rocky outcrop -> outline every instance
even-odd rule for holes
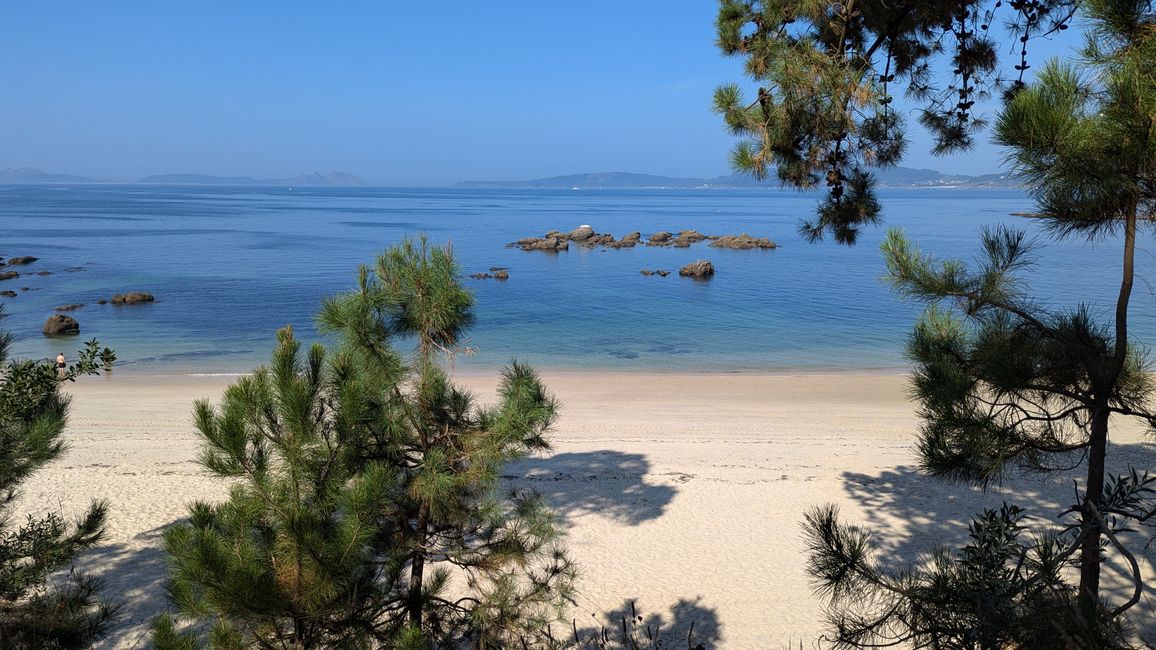
[[[588,225],[582,225],[570,232],[567,236],[569,240],[580,243],[583,242],[596,235],[594,229]]]
[[[55,311],[65,312],[66,311],[73,311],[84,307],[84,304],[69,304],[55,307]]]
[[[646,269],[641,270],[642,275],[646,276],[650,276],[657,275],[661,277],[665,277],[669,275],[671,271],[659,269],[652,270]]]
[[[623,237],[621,240],[613,241],[606,245],[609,248],[619,249],[626,248],[633,248],[641,242],[641,233],[636,231]]]
[[[7,263],[9,266],[24,265],[30,264],[38,260],[38,258],[33,256],[23,256],[21,257],[8,258]]]
[[[146,292],[128,292],[124,294],[116,294],[111,299],[111,303],[115,305],[126,305],[133,304],[150,303],[155,301],[155,297],[151,294]]]
[[[672,233],[664,231],[662,231],[651,234],[648,240],[648,246],[664,246],[668,245],[672,237]]]
[[[686,265],[679,270],[679,276],[688,277],[698,280],[705,280],[713,277],[715,270],[712,263],[708,260],[699,260]]]
[[[556,252],[569,249],[569,241],[562,236],[551,236],[549,233],[546,237],[540,238],[531,237],[519,240],[510,245],[519,247],[522,251],[538,251]]]
[[[20,273],[16,271],[5,271],[0,273],[0,280],[4,280],[13,279],[20,277]]]
[[[744,233],[736,236],[732,235],[722,236],[714,239],[708,246],[719,248],[738,249],[776,249],[778,244],[766,238],[756,238]]]
[[[80,330],[79,324],[75,319],[61,314],[57,314],[48,318],[44,326],[42,331],[45,336],[50,336],[78,334]]]
[[[509,276],[508,270],[498,267],[492,267],[493,274],[482,272],[471,274],[469,277],[473,279],[490,279],[507,280]]]

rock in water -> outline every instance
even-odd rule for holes
[[[9,290],[0,291],[0,297],[14,298],[18,296],[17,292]]]
[[[590,225],[582,225],[568,234],[569,239],[576,242],[582,242],[588,239],[596,233]]]
[[[494,272],[493,278],[499,280],[506,280],[509,278],[509,274],[507,270],[501,269]]]
[[[112,304],[136,304],[154,302],[155,298],[152,294],[144,292],[126,292],[128,293],[114,295],[111,300]]]
[[[107,304],[108,302],[106,299],[102,298],[97,301],[98,304],[103,305]]]
[[[25,256],[19,257],[9,258],[7,262],[9,266],[30,264],[38,260],[38,258],[33,256]]]
[[[776,249],[778,244],[766,238],[755,238],[745,233],[735,236],[730,235],[718,237],[708,245],[717,248],[742,249],[751,249],[755,248],[764,249]]]
[[[651,234],[648,241],[648,245],[653,246],[659,246],[668,245],[668,244],[672,236],[671,232],[662,231]]]
[[[57,314],[48,318],[44,326],[42,331],[45,336],[52,336],[78,334],[80,330],[79,324],[75,319],[61,314]]]
[[[55,307],[54,309],[61,312],[68,311],[73,311],[77,309],[82,308],[85,304],[69,304]]]
[[[0,273],[0,280],[4,280],[13,279],[20,277],[19,272],[15,271],[5,271]]]
[[[698,260],[687,265],[681,268],[679,272],[680,276],[693,278],[699,280],[705,280],[711,278],[715,272],[713,265],[709,260]]]

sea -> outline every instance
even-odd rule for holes
[[[0,186],[0,256],[38,256],[17,278],[0,282],[18,296],[5,299],[0,329],[13,333],[12,357],[45,358],[63,352],[70,358],[91,337],[117,350],[116,372],[156,374],[230,374],[247,372],[268,359],[277,328],[292,324],[298,338],[326,343],[313,321],[322,298],[354,288],[360,267],[400,240],[425,235],[435,244],[451,244],[467,287],[476,295],[476,323],[452,361],[458,371],[488,371],[516,358],[544,369],[667,372],[753,372],[904,371],[904,342],[922,307],[892,294],[879,248],[887,227],[902,228],[925,251],[944,258],[976,259],[980,229],[1000,223],[1025,230],[1039,242],[1037,261],[1024,276],[1024,289],[1049,308],[1066,309],[1085,302],[1106,319],[1119,285],[1121,240],[1052,239],[1037,220],[1013,214],[1032,211],[1032,200],[1020,191],[940,188],[881,190],[884,226],[867,228],[856,246],[806,242],[796,233],[800,222],[813,214],[817,195],[777,189],[539,189],[243,187],[128,185]],[[692,229],[711,235],[747,233],[779,242],[776,250],[721,250],[699,243],[689,248],[571,249],[559,253],[525,252],[506,244],[555,229],[567,231],[584,224],[613,235]],[[1139,342],[1156,342],[1156,258],[1150,232],[1144,232],[1138,248],[1131,331]],[[79,337],[47,338],[40,330],[56,306],[78,304]],[[705,283],[677,276],[680,266],[709,258],[717,274]],[[96,303],[128,290],[154,293],[155,303],[127,306]],[[509,280],[474,280],[466,275],[507,267]],[[643,276],[642,269],[670,269],[670,276]],[[409,351],[411,340],[395,344]]]

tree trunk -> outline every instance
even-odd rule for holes
[[[1078,598],[1079,608],[1086,621],[1092,622],[1096,620],[1099,603],[1099,588],[1101,563],[1100,550],[1101,532],[1097,517],[1091,511],[1092,507],[1099,508],[1104,485],[1105,461],[1109,414],[1108,408],[1099,408],[1092,414],[1091,437],[1088,452],[1088,464],[1086,494],[1082,515],[1082,531],[1083,537],[1080,555],[1080,584]]]
[[[427,532],[429,512],[429,506],[423,503],[419,508],[416,527],[415,548],[411,555],[410,583],[407,600],[407,609],[410,626],[420,629],[422,625],[422,593],[424,566],[426,556],[425,545],[427,538]]]
[[[1099,603],[1100,569],[1100,543],[1102,532],[1092,508],[1099,509],[1104,486],[1106,450],[1110,415],[1108,404],[1114,393],[1127,357],[1128,310],[1134,277],[1134,255],[1137,217],[1135,204],[1125,214],[1126,221],[1121,283],[1115,310],[1114,355],[1105,377],[1092,379],[1103,384],[1096,389],[1098,404],[1092,415],[1091,436],[1089,441],[1087,481],[1081,528],[1083,535],[1080,557],[1081,574],[1078,601],[1079,610],[1090,624],[1096,620]]]

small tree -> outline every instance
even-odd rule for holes
[[[1086,474],[1058,534],[1022,542],[1018,515],[1006,509],[998,517],[989,512],[972,524],[973,542],[952,567],[947,559],[891,576],[869,561],[869,541],[862,531],[839,525],[832,509],[813,511],[808,517],[813,576],[832,599],[840,641],[853,646],[888,639],[962,639],[964,647],[993,647],[1009,640],[1034,647],[1043,641],[1023,641],[1023,635],[1041,632],[1053,642],[1100,648],[1124,644],[1125,613],[1139,602],[1144,578],[1122,532],[1156,519],[1156,476],[1134,471],[1108,479],[1105,474],[1111,419],[1133,418],[1154,426],[1152,370],[1139,346],[1129,341],[1128,318],[1137,230],[1156,219],[1156,21],[1151,0],[1086,0],[1090,34],[1082,70],[1056,63],[1047,64],[1037,83],[1018,92],[998,118],[997,139],[1011,149],[1010,161],[1029,184],[1045,225],[1059,237],[1077,234],[1093,238],[1123,231],[1121,278],[1111,325],[1101,325],[1088,305],[1065,311],[1048,309],[1027,295],[1020,274],[1031,262],[1031,246],[1022,233],[1003,228],[986,231],[977,269],[956,261],[938,262],[921,253],[898,232],[891,232],[883,246],[891,280],[899,293],[929,304],[907,347],[916,365],[913,384],[924,423],[917,446],[924,470],[934,477],[986,486],[1018,470],[1049,472],[1082,465]],[[1134,589],[1111,602],[1101,595],[1100,570],[1106,554],[1116,554],[1130,570]],[[973,598],[968,586],[983,576],[996,576],[991,602]],[[1070,564],[1079,567],[1078,587],[1066,587],[1062,569]],[[967,610],[966,622],[946,616],[946,610]],[[1045,631],[1027,623],[1032,618],[1047,622]]]
[[[101,538],[108,504],[98,500],[74,522],[68,523],[61,514],[53,512],[39,518],[28,515],[22,525],[13,525],[13,511],[22,482],[67,451],[65,443],[60,439],[66,424],[69,398],[59,393],[60,376],[51,361],[8,361],[11,334],[0,332],[0,648],[81,648],[104,635],[116,608],[98,599],[100,581],[71,572],[67,579],[52,580],[50,575],[68,566],[79,552],[96,544]],[[97,342],[90,341],[76,363],[65,370],[64,382],[97,371]]]
[[[500,494],[500,470],[507,462],[549,447],[544,435],[556,416],[556,403],[529,368],[514,362],[503,371],[498,403],[484,408],[454,383],[436,359],[441,351],[452,351],[471,320],[472,296],[459,285],[457,268],[448,249],[433,247],[425,241],[403,243],[380,256],[373,274],[363,267],[358,290],[326,301],[319,318],[324,328],[342,338],[341,348],[331,356],[315,345],[304,361],[290,331],[283,330],[271,366],[229,388],[219,410],[198,402],[196,425],[206,444],[201,463],[215,474],[240,481],[222,505],[194,504],[189,522],[169,529],[164,542],[174,564],[170,592],[181,613],[192,620],[216,620],[209,642],[226,648],[275,645],[299,648],[452,645],[468,642],[483,647],[544,643],[569,598],[574,569],[561,548],[553,516],[533,493]],[[179,635],[166,618],[155,636],[158,648],[195,646],[192,634]],[[416,354],[406,359],[391,345],[400,338],[416,341]]]

